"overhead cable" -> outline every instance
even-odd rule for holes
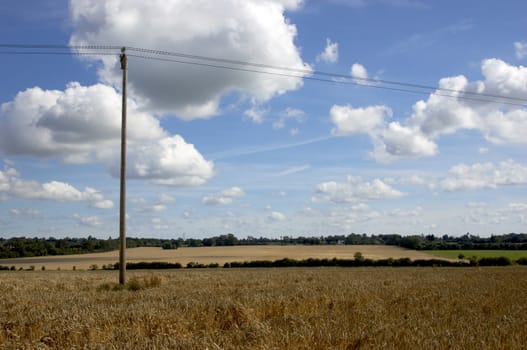
[[[527,98],[516,97],[445,88],[434,86],[392,80],[376,79],[321,71],[305,68],[279,66],[261,63],[191,54],[162,50],[157,50],[126,46],[126,51],[138,53],[127,53],[129,57],[205,67],[279,76],[340,84],[351,85],[408,93],[428,95],[432,93],[439,96],[491,103],[497,103],[518,106],[525,106]],[[114,45],[71,45],[49,44],[0,44],[0,55],[60,55],[83,56],[106,56],[119,55],[122,46]],[[56,51],[58,50],[70,50],[68,51]]]

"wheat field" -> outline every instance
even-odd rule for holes
[[[7,349],[525,349],[527,342],[527,268],[520,266],[502,268],[293,268],[271,269],[187,269],[168,271],[128,272],[129,288],[118,289],[116,271],[0,271],[0,349]]]
[[[277,260],[283,258],[300,259],[315,258],[330,258],[353,259],[356,252],[361,252],[365,258],[374,259],[385,259],[390,257],[395,259],[407,257],[413,260],[420,259],[431,259],[437,257],[424,252],[406,249],[394,246],[376,245],[319,245],[315,246],[293,245],[280,246],[276,245],[264,245],[260,246],[235,246],[213,247],[186,247],[173,250],[164,250],[158,247],[144,247],[127,249],[126,258],[127,262],[155,261],[178,262],[184,265],[190,262],[195,262],[204,264],[215,263],[224,264],[224,262],[262,260]],[[119,259],[118,250],[109,252],[75,255],[53,256],[36,257],[12,259],[0,259],[0,265],[26,269],[33,265],[37,270],[43,266],[47,269],[72,269],[74,265],[76,269],[88,269],[92,265],[102,266],[116,263]]]

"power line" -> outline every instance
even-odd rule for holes
[[[194,59],[250,66],[302,73],[326,76],[337,78],[352,79],[369,83],[397,85],[401,86],[424,89],[444,91],[458,93],[463,93],[471,95],[515,100],[527,102],[527,99],[518,97],[511,97],[492,94],[472,92],[438,87],[428,85],[388,80],[359,77],[350,75],[346,75],[302,68],[297,68],[278,66],[252,62],[236,60],[189,54],[159,50],[154,50],[141,48],[129,47],[128,50],[164,56],[173,56]],[[366,84],[357,84],[361,86]]]
[[[527,102],[526,98],[474,92],[399,81],[367,78],[301,68],[278,66],[261,63],[175,52],[134,47],[127,47],[128,51],[137,52],[141,54],[128,54],[129,57],[214,68],[295,78],[324,82],[374,88],[393,91],[426,95],[433,93],[438,96],[490,103],[497,103],[523,107]],[[0,49],[18,49],[16,50],[0,51],[0,55],[60,55],[83,56],[118,56],[117,50],[120,50],[122,46],[110,45],[66,45],[44,44],[0,44]],[[69,51],[40,51],[49,49],[58,50],[71,50]],[[86,52],[82,50],[92,50]],[[30,49],[34,51],[25,51]],[[179,59],[168,57],[175,57]]]
[[[120,50],[122,46],[110,45],[74,45],[52,44],[0,44],[0,48],[7,48],[12,49],[10,48],[29,49],[63,49],[67,50],[76,49],[93,49],[100,50],[98,49],[111,50]]]
[[[75,52],[43,51],[0,51],[0,55],[44,55],[79,56],[116,56],[116,54],[112,52]]]
[[[196,62],[148,56],[144,55],[128,54],[128,57],[132,57],[151,60],[193,65],[212,68],[226,69],[236,71],[256,73],[285,77],[298,78],[309,80],[339,84],[359,86],[401,92],[425,95],[431,94],[430,92],[378,85],[354,82],[352,78],[348,77],[337,79],[328,79],[309,76],[295,75],[291,74],[267,71],[245,68],[227,66],[208,63]],[[490,103],[498,103],[515,106],[523,106],[523,104],[519,103],[492,100],[468,96],[458,96],[435,92],[435,95],[451,98],[457,98],[467,100]],[[461,90],[459,93],[463,93]]]

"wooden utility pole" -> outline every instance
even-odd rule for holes
[[[127,103],[126,84],[127,86],[127,57],[125,53],[125,47],[122,46],[120,58],[121,68],[123,72],[122,89],[122,115],[121,138],[121,157],[120,180],[120,224],[119,231],[120,235],[119,266],[119,284],[124,285],[126,281],[126,260],[125,256],[126,246],[126,125]]]

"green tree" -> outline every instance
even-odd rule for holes
[[[357,261],[364,261],[365,259],[362,253],[360,252],[356,252],[354,255],[354,259]]]

